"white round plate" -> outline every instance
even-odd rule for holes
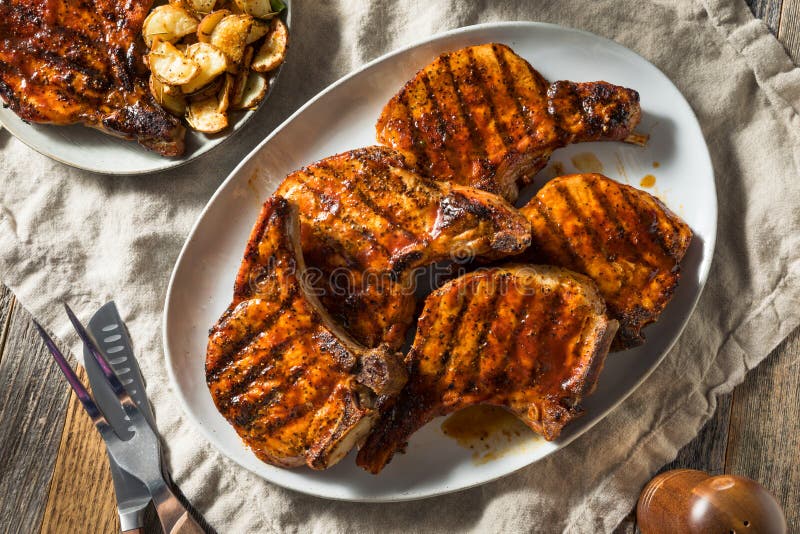
[[[174,269],[166,300],[164,319],[164,344],[170,378],[190,420],[229,458],[271,482],[301,492],[334,499],[381,502],[416,499],[451,492],[493,480],[528,465],[562,447],[592,426],[630,394],[659,363],[681,332],[696,303],[708,274],[714,247],[717,207],[713,170],[702,132],[689,105],[668,78],[643,58],[616,43],[591,34],[549,24],[512,22],[478,25],[445,33],[382,57],[333,84],[301,108],[268,137],[229,176],[209,202],[189,236]],[[646,173],[656,175],[656,186],[648,190],[658,195],[690,225],[696,235],[682,265],[681,284],[659,322],[646,329],[647,343],[637,349],[610,355],[594,395],[585,401],[586,414],[566,427],[560,439],[550,443],[527,435],[494,459],[473,460],[473,453],[442,434],[439,419],[412,436],[406,454],[398,454],[377,477],[355,466],[353,453],[331,469],[318,473],[305,468],[286,470],[262,463],[243,445],[233,429],[217,411],[205,384],[204,359],[208,329],[230,303],[233,283],[251,227],[262,203],[289,172],[329,155],[374,143],[374,125],[384,104],[416,71],[444,52],[487,42],[501,42],[510,46],[550,80],[604,80],[639,90],[644,117],[638,130],[652,136],[646,148],[617,143],[588,143],[557,150],[550,162],[562,161],[565,172],[576,172],[570,158],[588,152],[595,154],[610,177],[637,186]]]
[[[0,105],[0,124],[21,141],[38,152],[52,159],[73,167],[107,175],[132,175],[152,173],[169,169],[183,165],[203,155],[231,138],[260,110],[274,89],[282,67],[270,76],[268,94],[255,111],[237,111],[229,113],[229,127],[220,133],[209,136],[186,127],[186,149],[183,156],[176,158],[165,157],[145,148],[134,141],[123,140],[95,129],[78,124],[66,126],[30,123],[23,121],[9,108]],[[285,21],[291,35],[291,0],[283,0],[286,5]]]

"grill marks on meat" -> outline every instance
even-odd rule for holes
[[[338,462],[351,448],[365,437],[377,417],[376,406],[386,398],[395,395],[405,383],[406,375],[400,356],[383,345],[375,349],[366,349],[348,337],[328,316],[308,288],[304,278],[305,268],[299,244],[299,229],[296,212],[284,198],[274,197],[266,202],[251,235],[235,285],[233,302],[210,332],[206,361],[207,384],[218,409],[257,456],[265,462],[284,467],[307,465],[315,469],[324,469]]]
[[[139,36],[144,19],[151,6],[150,1],[134,2],[67,0],[5,0],[0,3],[0,96],[22,119],[36,123],[68,124],[81,123],[127,139],[136,139],[140,144],[165,156],[180,156],[183,152],[185,131],[179,120],[158,106],[147,88],[146,72],[142,63]]]
[[[530,182],[534,174],[544,167],[555,149],[577,142],[626,139],[640,120],[639,96],[636,91],[604,82],[577,83],[560,81],[550,84],[526,61],[505,45],[493,43],[465,48],[441,56],[418,72],[384,108],[376,126],[378,142],[412,153],[426,173],[438,179],[475,187],[515,200],[520,187]]]
[[[619,321],[620,328],[614,343],[614,349],[624,349],[642,344],[645,338],[640,329],[657,319],[671,298],[679,280],[680,272],[679,264],[690,245],[692,232],[688,225],[650,194],[617,182],[598,174],[577,174],[557,178],[547,183],[521,211],[530,220],[532,227],[532,244],[526,256],[533,261],[561,266],[587,275],[595,281],[608,307],[609,315]]]
[[[369,347],[385,342],[396,348],[403,343],[408,328],[413,321],[415,276],[428,264],[453,258],[496,257],[520,253],[530,244],[529,222],[501,198],[481,190],[423,178],[403,154],[387,147],[367,147],[327,158],[289,175],[276,192],[297,206],[300,216],[303,253],[309,266],[315,268],[316,275],[311,282],[318,291],[323,305],[355,339]]]
[[[691,241],[691,230],[654,197],[599,175],[574,175],[553,179],[519,212],[509,204],[557,148],[573,142],[626,139],[640,120],[639,93],[603,82],[549,82],[505,45],[487,44],[445,54],[419,72],[385,107],[377,126],[379,141],[391,147],[366,147],[326,158],[289,175],[265,206],[252,234],[235,286],[233,302],[210,333],[206,364],[208,384],[217,407],[261,460],[281,466],[329,467],[363,441],[356,463],[377,474],[417,430],[433,419],[479,403],[504,407],[550,441],[558,437],[564,426],[581,414],[580,401],[593,391],[610,347],[625,348],[642,342],[641,327],[657,319],[678,283],[679,264]],[[491,261],[522,253],[532,244],[522,259],[559,266],[517,264],[479,269],[445,284],[426,298],[413,344],[403,363],[393,350],[400,346],[413,319],[415,278],[427,265],[444,260],[480,258]],[[296,212],[300,224],[290,224]]]
[[[580,414],[579,401],[593,390],[618,324],[606,317],[604,304],[594,284],[584,276],[554,267],[517,265],[476,271],[452,281],[432,293],[426,300],[412,348],[406,358],[409,380],[395,401],[389,404],[359,453],[357,464],[377,474],[415,431],[437,416],[448,414],[474,404],[491,404],[505,407],[548,440],[555,439],[566,424]]]

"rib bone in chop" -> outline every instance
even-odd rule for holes
[[[604,82],[577,83],[566,81],[550,83],[527,62],[505,45],[491,43],[467,48],[444,54],[418,72],[385,106],[376,126],[378,142],[414,153],[426,173],[437,178],[484,189],[514,201],[520,187],[530,182],[535,174],[544,167],[554,149],[578,142],[627,139],[640,120],[639,96],[636,91]]]
[[[554,267],[516,265],[476,271],[447,283],[428,297],[418,324],[416,337],[406,360],[410,378],[400,394],[382,415],[358,455],[358,464],[373,473],[378,473],[414,432],[437,416],[448,414],[474,404],[491,404],[505,407],[548,440],[555,439],[566,424],[580,414],[579,401],[593,390],[618,324],[606,317],[604,304],[593,282],[584,276]]]
[[[106,0],[87,2],[79,0],[5,0],[0,2],[0,97],[25,121],[63,125],[81,123],[119,137],[136,140],[144,146],[164,156],[178,156],[183,153],[185,130],[179,120],[161,108],[149,93],[145,68],[142,62],[140,30],[152,3],[148,0],[129,2]]]
[[[312,282],[319,291],[321,302],[334,318],[356,339],[367,346],[375,346],[384,341],[397,348],[403,343],[408,327],[413,323],[415,277],[427,264],[450,259],[466,259],[476,256],[496,258],[521,253],[530,243],[529,222],[502,198],[477,189],[423,178],[399,151],[384,147],[368,147],[326,158],[289,175],[276,192],[299,207],[303,253],[308,265],[317,275]]]
[[[233,302],[210,332],[206,363],[207,383],[217,408],[259,458],[274,465],[292,467],[306,464],[315,469],[324,469],[338,462],[352,447],[366,436],[377,416],[376,405],[399,391],[407,378],[400,356],[384,346],[368,350],[352,340],[328,317],[306,285],[304,265],[299,245],[299,231],[295,210],[285,199],[274,197],[266,202],[251,235],[235,285]]]
[[[612,348],[623,349],[643,344],[644,338],[641,329],[657,319],[671,298],[679,280],[680,264],[691,242],[692,232],[688,225],[652,195],[628,185],[620,184],[600,174],[575,174],[556,178],[547,183],[521,211],[532,223],[532,246],[525,254],[528,260],[561,266],[585,274],[595,281],[608,307],[609,316],[619,320],[620,327]]]

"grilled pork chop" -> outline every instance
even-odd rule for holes
[[[162,109],[155,101],[149,91],[139,48],[141,41],[139,37],[143,22],[152,4],[149,0],[122,2],[114,0],[96,0],[89,3],[78,0],[2,0],[0,4],[0,96],[11,109],[26,121],[61,125],[81,123],[120,137],[137,140],[140,144],[165,156],[180,156],[184,150],[184,129],[179,120]]]
[[[252,232],[235,285],[233,302],[210,332],[206,363],[207,383],[216,406],[257,456],[265,462],[284,467],[307,465],[315,469],[323,469],[336,463],[368,433],[377,415],[375,407],[382,397],[394,395],[404,384],[406,375],[400,356],[384,346],[368,350],[349,338],[326,314],[306,285],[304,264],[300,248],[296,213],[285,199],[274,197],[266,202]]]
[[[474,404],[490,404],[505,407],[548,440],[555,439],[566,424],[580,414],[579,401],[593,390],[618,323],[606,317],[604,304],[594,284],[588,278],[560,268],[526,265],[517,265],[476,271],[447,283],[428,297],[418,324],[416,338],[406,358],[409,380],[399,395],[387,408],[358,454],[357,463],[372,473],[378,473],[414,432],[437,416],[448,414]]]
[[[505,45],[492,43],[462,49],[442,55],[421,70],[385,106],[376,126],[378,142],[414,153],[427,173],[437,178],[475,187],[501,195],[512,202],[517,198],[519,188],[531,181],[535,173],[544,167],[554,149],[578,142],[627,139],[640,119],[639,95],[636,91],[604,82],[577,83],[566,81],[550,83],[527,62]]]
[[[476,189],[423,178],[401,153],[387,147],[367,147],[324,159],[289,175],[276,192],[299,207],[303,254],[316,276],[312,281],[326,309],[353,337],[366,346],[376,346],[384,341],[396,349],[404,342],[407,329],[413,321],[415,282],[424,266],[443,260],[481,255],[496,258],[522,252],[530,243],[528,221],[500,197]]]
[[[527,253],[529,260],[561,266],[587,275],[595,281],[608,307],[609,316],[619,321],[620,328],[614,343],[615,350],[629,348],[644,343],[643,327],[657,319],[671,298],[680,276],[680,263],[690,244],[692,232],[689,226],[652,195],[598,174],[576,174],[556,178],[547,183],[521,211],[532,223],[532,245]]]

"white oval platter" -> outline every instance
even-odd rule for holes
[[[713,172],[707,147],[693,111],[674,85],[656,67],[623,46],[588,33],[542,23],[510,22],[478,25],[447,32],[382,57],[333,84],[302,107],[268,137],[225,180],[199,217],[175,265],[166,299],[163,328],[167,366],[173,386],[188,417],[214,446],[245,468],[280,486],[327,498],[358,501],[385,502],[423,498],[475,486],[525,467],[567,444],[603,418],[649,375],[678,338],[696,303],[709,272],[716,234],[717,206]],[[207,332],[231,300],[233,282],[250,231],[262,203],[290,171],[332,154],[374,143],[374,124],[384,104],[415,72],[443,52],[486,42],[501,42],[510,46],[550,80],[604,80],[639,90],[644,116],[639,130],[652,136],[646,148],[617,143],[592,143],[575,145],[556,151],[551,160],[562,162],[565,172],[576,172],[571,157],[590,151],[601,161],[606,175],[638,187],[642,177],[652,173],[658,182],[647,191],[657,194],[690,225],[696,235],[683,262],[681,283],[660,321],[646,329],[648,343],[636,349],[609,355],[595,394],[584,401],[585,415],[567,426],[559,439],[550,443],[527,434],[493,460],[474,461],[473,452],[443,435],[439,419],[412,436],[406,454],[398,454],[378,477],[357,468],[352,454],[328,471],[277,468],[259,461],[242,443],[231,426],[217,412],[205,384],[204,361]]]

